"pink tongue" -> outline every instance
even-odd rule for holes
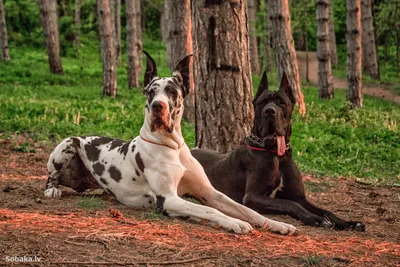
[[[277,136],[277,150],[278,156],[282,156],[284,155],[286,151],[286,147],[285,138],[284,136]]]

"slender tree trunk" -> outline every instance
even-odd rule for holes
[[[361,0],[361,10],[362,32],[362,65],[365,71],[370,74],[373,79],[377,80],[379,79],[378,58],[376,52],[375,37],[374,32],[372,15],[371,0]]]
[[[138,88],[140,85],[139,81],[140,77],[141,68],[142,50],[142,38],[141,17],[140,0],[126,0],[126,12],[127,24],[126,28],[127,32],[127,47],[128,69],[128,84],[129,88]]]
[[[2,50],[2,55],[1,57],[4,62],[8,62],[10,59],[8,43],[8,37],[6,25],[5,14],[3,2],[4,1],[0,0],[0,46]]]
[[[271,52],[271,24],[268,13],[269,9],[269,0],[264,0],[264,4],[265,22],[265,55],[266,67],[265,69],[267,73],[271,71],[272,67],[272,62],[271,57],[272,59]]]
[[[110,11],[110,16],[111,30],[113,39],[114,51],[115,51],[114,55],[116,56],[116,31],[115,12],[116,14],[115,7],[115,0],[107,0],[109,1]]]
[[[117,63],[120,64],[121,62],[122,53],[121,48],[121,0],[115,0],[115,18],[116,44],[115,43],[116,57]]]
[[[286,72],[289,81],[300,108],[299,111],[304,116],[306,109],[303,94],[301,90],[297,58],[294,46],[294,42],[292,37],[291,24],[289,9],[288,0],[270,0],[270,6],[269,15],[271,19],[272,38],[276,64],[279,77],[281,77],[283,72]]]
[[[57,16],[56,5],[56,1],[52,0],[38,0],[39,5],[40,9],[40,15],[41,21],[44,31],[45,38],[46,40],[48,59],[51,74],[52,73],[59,74],[63,74],[63,70],[61,61],[59,43],[59,37]]]
[[[80,29],[81,25],[80,18],[80,13],[81,5],[80,0],[75,0],[75,25],[76,29],[75,34],[75,56],[77,57],[79,56],[80,42]]]
[[[400,61],[399,48],[400,36],[399,30],[400,32],[399,23],[400,25],[399,21],[396,20],[395,22],[396,36],[396,62],[397,76],[400,76]],[[399,10],[399,0],[396,0],[395,14],[395,18],[398,18]]]
[[[309,82],[310,82],[309,77],[309,62],[308,45],[308,34],[307,32],[303,33],[305,34],[305,40],[306,56],[306,81]]]
[[[229,1],[192,0],[192,21],[194,30],[193,35],[194,67],[196,91],[196,142],[198,147],[212,149],[222,152],[227,152],[240,145],[245,137],[250,133],[254,115],[252,104],[252,86],[250,65],[249,48],[246,13],[246,0],[237,0],[234,5]]]
[[[333,4],[333,0],[329,0],[329,44],[330,52],[331,64],[335,65],[338,64],[337,48],[335,30],[334,21]]]
[[[260,74],[260,68],[258,52],[257,40],[256,21],[256,16],[257,12],[256,5],[256,1],[254,0],[247,0],[248,14],[248,26],[250,38],[250,51],[249,49],[250,56],[250,60],[252,73],[256,74]]]
[[[117,77],[114,46],[113,44],[112,27],[110,17],[110,4],[108,0],[97,0],[98,15],[100,28],[101,49],[102,53],[103,69],[103,95],[117,97]]]
[[[346,4],[347,16],[346,22],[347,26],[347,71],[348,86],[347,95],[347,100],[351,103],[356,107],[363,107],[362,82],[362,52],[361,41],[362,37],[361,26],[361,0],[347,0]]]
[[[174,70],[178,62],[186,56],[193,53],[192,44],[192,26],[191,15],[190,0],[181,0],[181,5],[176,5],[176,0],[164,0],[164,11],[166,30],[165,39],[166,37],[167,62],[172,72]],[[183,117],[190,122],[194,122],[195,118],[194,97],[194,84],[193,75],[191,75],[190,80],[191,87],[190,92],[186,97],[184,101],[185,107]]]
[[[296,42],[297,50],[304,51],[305,51],[305,43],[306,25],[302,25],[302,26],[299,31],[297,38],[297,44]]]
[[[334,91],[332,79],[331,61],[329,44],[329,38],[330,34],[329,29],[329,5],[330,5],[328,0],[316,0],[317,36],[317,47],[318,69],[318,81],[319,97],[322,99],[332,99],[334,96]]]

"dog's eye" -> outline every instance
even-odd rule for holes
[[[283,99],[279,99],[278,102],[279,105],[285,105],[286,104],[284,100]]]

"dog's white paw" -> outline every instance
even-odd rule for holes
[[[251,225],[248,223],[244,221],[237,219],[233,219],[232,217],[232,219],[226,222],[225,225],[220,225],[222,226],[228,230],[238,234],[244,234],[248,233],[253,229]]]
[[[267,219],[267,225],[269,226],[266,228],[272,232],[277,233],[284,235],[292,235],[296,233],[297,229],[293,225],[281,222],[275,221],[276,220]]]
[[[54,198],[60,198],[62,194],[62,191],[60,189],[52,187],[52,188],[47,189],[44,191],[44,195],[45,197]]]

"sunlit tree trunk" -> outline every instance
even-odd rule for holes
[[[372,15],[371,0],[361,0],[361,14],[362,36],[362,65],[365,71],[370,74],[371,77],[376,80],[379,79],[378,59],[376,51],[375,38],[373,23]]]
[[[337,48],[335,30],[334,21],[333,4],[333,0],[329,0],[329,44],[331,63],[334,65],[338,64]]]
[[[192,44],[192,26],[191,17],[190,0],[181,0],[181,5],[176,5],[176,0],[164,0],[164,16],[166,28],[165,38],[167,51],[167,62],[171,71],[174,70],[178,62],[186,56],[193,53]],[[195,118],[194,101],[194,85],[193,76],[191,76],[191,87],[189,95],[187,95],[184,101],[185,108],[183,116],[187,120],[193,123]]]
[[[116,34],[115,32],[116,40],[115,48],[116,52],[116,58],[118,65],[121,61],[122,52],[121,49],[121,0],[115,0],[115,28]]]
[[[348,81],[347,100],[355,106],[358,107],[363,107],[362,82],[362,52],[361,41],[362,37],[361,26],[361,0],[347,0],[346,8],[347,12],[347,17],[346,21],[347,27],[347,32],[346,36],[347,40],[347,77]]]
[[[75,34],[75,56],[77,57],[79,56],[80,42],[80,29],[81,25],[80,18],[80,11],[81,7],[80,0],[75,0],[75,25],[76,29]]]
[[[198,147],[213,149],[223,153],[238,147],[250,132],[254,115],[252,103],[252,86],[250,65],[248,33],[247,29],[246,0],[236,0],[234,4],[229,1],[192,0],[192,16],[193,30],[193,42],[196,97],[196,141]]]
[[[103,95],[107,96],[111,96],[115,97],[117,94],[117,76],[116,67],[114,46],[113,42],[112,29],[110,17],[110,8],[108,0],[97,0],[97,4],[100,32],[101,46],[103,66]]]
[[[3,2],[4,1],[0,0],[0,46],[2,50],[2,55],[1,57],[4,62],[8,62],[10,59],[8,43],[8,36],[7,31],[5,18],[5,14]]]
[[[128,69],[128,88],[136,88],[140,87],[139,81],[140,77],[141,68],[142,50],[142,36],[141,19],[141,15],[140,0],[126,0],[126,16],[127,24],[126,28],[127,34],[127,47]]]
[[[264,4],[265,22],[265,49],[266,69],[265,67],[266,72],[270,72],[272,68],[272,64],[271,41],[271,24],[268,13],[269,9],[269,0],[264,0]]]
[[[250,51],[249,49],[250,56],[250,60],[252,73],[256,74],[260,74],[260,68],[258,52],[257,38],[256,23],[257,8],[256,7],[256,0],[247,0],[248,14],[248,26],[250,38]]]
[[[288,0],[270,0],[270,6],[269,15],[271,19],[272,39],[275,57],[275,60],[279,77],[281,77],[283,72],[285,72],[291,85],[293,91],[296,96],[297,102],[300,108],[299,112],[304,115],[306,110],[303,94],[301,90],[300,78],[299,73],[297,60],[291,28],[291,22],[289,10]]]
[[[317,47],[318,69],[318,81],[319,97],[323,99],[330,99],[334,97],[334,91],[332,79],[331,61],[329,43],[329,5],[330,5],[328,0],[316,0],[317,36]]]
[[[46,41],[48,58],[49,65],[51,73],[59,74],[63,74],[63,69],[61,61],[59,45],[59,36],[57,16],[56,5],[56,1],[52,0],[38,0],[40,11],[40,16],[43,29]]]

